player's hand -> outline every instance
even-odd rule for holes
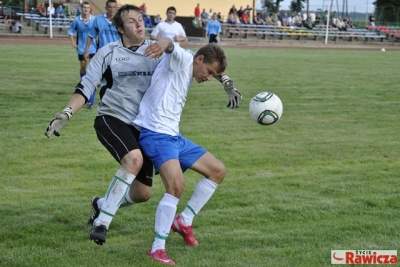
[[[89,55],[88,53],[84,53],[84,60],[87,62],[90,60]]]
[[[156,59],[162,56],[163,53],[166,48],[162,48],[164,47],[159,43],[161,42],[155,42],[147,47],[145,51],[144,55],[149,57],[150,58]]]
[[[60,113],[55,114],[54,118],[51,121],[45,131],[45,135],[49,138],[51,137],[51,133],[58,137],[60,136],[60,135],[59,131],[66,125],[73,114],[72,113],[72,109],[68,107],[69,108],[66,108]]]
[[[228,100],[227,107],[232,108],[236,108],[239,106],[239,102],[242,98],[242,95],[235,87],[232,80],[226,75],[223,75],[221,78],[221,82],[224,86],[224,88],[228,96]]]

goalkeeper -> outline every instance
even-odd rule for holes
[[[145,40],[145,28],[140,9],[136,6],[128,4],[120,7],[113,19],[113,23],[121,36],[121,40],[109,44],[100,49],[93,58],[86,74],[78,84],[66,108],[52,119],[45,131],[45,135],[50,138],[52,134],[60,137],[60,130],[68,123],[71,118],[88,100],[103,77],[107,81],[106,86],[101,90],[97,116],[94,125],[98,139],[120,165],[114,176],[104,197],[93,197],[92,204],[93,213],[87,222],[93,226],[88,238],[100,245],[104,244],[109,226],[115,214],[119,207],[147,201],[151,195],[153,168],[151,161],[142,153],[137,141],[140,133],[132,124],[137,115],[140,102],[144,94],[150,85],[153,72],[164,56],[163,51],[172,43],[170,38],[162,38],[158,42]],[[228,107],[233,108],[238,107],[241,96],[228,76],[222,76],[221,81],[228,95]]]

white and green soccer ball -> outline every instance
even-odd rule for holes
[[[270,92],[263,92],[258,94],[252,98],[249,105],[249,109],[250,115],[253,120],[259,124],[264,125],[271,125],[277,122],[281,118],[283,111],[283,105],[280,99],[277,95]]]

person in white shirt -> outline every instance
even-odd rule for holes
[[[312,22],[314,23],[316,19],[316,15],[314,11],[311,11],[309,15],[310,17]]]
[[[166,13],[167,17],[165,21],[158,23],[151,33],[150,38],[152,40],[157,40],[162,37],[167,37],[171,38],[174,42],[182,42],[186,40],[187,39],[186,34],[181,24],[178,22],[174,20],[176,16],[176,8],[172,6],[168,8]]]
[[[194,56],[192,51],[181,48],[177,42],[167,48],[164,58],[157,67],[153,75],[151,85],[144,95],[139,107],[139,113],[133,123],[142,129],[138,142],[146,155],[150,158],[154,165],[155,173],[160,175],[166,191],[157,208],[155,218],[155,238],[151,249],[147,252],[148,256],[159,262],[170,265],[175,265],[174,261],[167,256],[165,249],[166,240],[171,230],[180,233],[187,245],[194,246],[199,245],[193,234],[192,223],[194,218],[209,200],[225,177],[226,171],[225,165],[204,148],[181,135],[179,128],[179,123],[189,89],[192,83],[193,78],[199,83],[209,81],[214,77],[221,77],[221,82],[230,78],[223,74],[227,64],[224,52],[218,44],[209,44],[199,49]],[[177,206],[184,189],[184,173],[187,169],[191,169],[204,176],[197,185],[185,209],[180,215],[176,216]],[[237,95],[237,102],[242,96],[234,87],[232,92]]]
[[[302,20],[305,21],[306,21],[308,16],[306,12],[307,11],[303,11],[302,16]]]
[[[214,13],[210,7],[208,14],[209,21],[210,20],[211,20],[213,16]]]
[[[50,4],[52,5],[48,7],[47,10],[47,17],[53,16],[51,17],[55,18],[55,11],[54,4]]]

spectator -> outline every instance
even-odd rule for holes
[[[205,8],[203,8],[203,10],[201,14],[201,19],[203,27],[204,25],[205,27],[209,19],[209,14],[207,13]]]
[[[208,40],[208,43],[219,43],[220,41],[220,35],[221,31],[222,31],[220,22],[218,21],[217,14],[214,13],[211,20],[208,22],[205,28],[205,39]]]
[[[76,10],[76,17],[80,16],[82,12],[81,7],[80,5],[79,5]]]
[[[336,23],[337,25],[337,18],[336,11],[334,11],[331,18],[332,20],[332,26],[336,28],[337,27]]]
[[[244,12],[243,8],[241,5],[240,8],[237,12],[238,17],[240,22],[244,22],[242,20],[242,16]]]
[[[244,10],[244,11],[248,11],[248,15],[250,16],[251,12],[251,10],[253,10],[253,8],[251,8],[248,4],[245,9]]]
[[[327,9],[324,13],[322,20],[323,20],[325,26],[326,25],[328,24],[328,11]]]
[[[220,12],[218,12],[217,17],[218,20],[222,25],[223,21],[222,16]]]
[[[315,23],[316,17],[316,15],[314,11],[312,10],[309,15],[310,17],[312,22]]]
[[[282,26],[289,26],[288,20],[288,16],[286,12],[282,15],[281,20]]]
[[[14,33],[21,33],[21,28],[22,30],[23,25],[18,22],[17,20],[13,20],[12,22],[12,26],[11,26],[13,30]]]
[[[232,6],[229,11],[228,14],[228,15],[234,13],[238,14],[237,13],[238,11],[235,6],[236,5],[232,5]]]
[[[304,27],[308,29],[312,30],[313,26],[314,26],[310,16],[309,15],[304,23]]]
[[[266,21],[267,16],[268,17],[265,11],[263,9],[261,12],[261,19],[264,21]]]
[[[214,13],[210,7],[208,14],[209,21],[210,20],[211,20]]]
[[[295,17],[293,13],[289,16],[288,15],[287,22],[288,22],[288,26],[292,27],[296,26],[294,24],[294,17]]]
[[[46,14],[47,10],[44,2],[42,2],[38,7],[37,9],[39,13],[40,16],[42,17],[46,17]]]
[[[267,26],[268,25],[272,25],[272,14],[270,13],[266,18],[265,22]]]
[[[97,39],[97,43],[98,49],[102,48],[109,43],[116,41],[120,39],[120,35],[115,27],[112,23],[113,18],[118,9],[116,0],[107,0],[105,9],[108,10],[103,14],[96,16],[92,27],[87,39],[84,57],[88,62],[89,58],[90,60],[88,51],[92,41]],[[94,91],[91,97],[87,103],[87,108],[90,109],[94,106],[95,100],[96,91]]]
[[[299,12],[295,18],[294,21],[294,26],[298,27],[302,27],[303,22],[302,20],[302,16],[300,12]]]
[[[52,2],[51,7],[50,5],[47,9],[47,17],[53,16],[51,17],[54,18],[55,18],[55,10],[54,5]]]
[[[244,24],[250,24],[249,15],[247,10],[246,9],[242,15],[242,19],[241,22]]]
[[[249,14],[251,10],[253,10],[252,6],[251,8],[250,5],[247,5],[245,9],[246,10],[250,11],[249,12]]]
[[[201,21],[201,12],[200,5],[198,2],[197,5],[194,10],[195,20],[200,21]]]
[[[69,4],[65,4],[64,7],[64,12],[65,16],[69,18],[70,16],[71,18],[70,7],[69,9]]]
[[[67,17],[65,15],[64,9],[62,4],[60,4],[55,11],[55,16],[58,18],[63,18]]]
[[[71,44],[77,51],[78,55],[78,59],[80,62],[80,76],[81,78],[86,75],[86,68],[89,63],[90,59],[93,57],[96,52],[97,48],[96,43],[93,38],[91,42],[88,50],[89,56],[89,60],[87,61],[84,56],[86,47],[86,43],[91,29],[93,25],[95,18],[94,16],[90,14],[90,6],[89,2],[82,2],[81,7],[82,13],[73,20],[69,28],[68,33],[70,40]],[[77,40],[74,39],[74,36],[77,32]]]
[[[375,27],[375,18],[373,14],[374,13],[370,13],[369,18],[370,25],[373,27]]]
[[[179,22],[175,21],[176,13],[176,8],[172,6],[167,8],[166,16],[167,14],[167,19],[156,26],[152,32],[150,38],[152,40],[158,40],[163,37],[167,37],[171,38],[174,42],[183,42],[187,39],[186,34],[182,26]]]
[[[227,20],[228,23],[232,25],[236,25],[239,21],[238,17],[236,12],[233,12],[229,14]],[[230,37],[231,39],[231,36]]]
[[[273,13],[272,18],[272,24],[277,26],[281,26],[280,24],[279,13],[277,12],[275,13]]]
[[[315,25],[319,25],[322,21],[322,19],[319,14],[316,14],[315,23]]]
[[[161,21],[162,23],[162,17],[161,19],[160,14],[158,14],[158,15],[154,17],[154,26],[157,26]]]
[[[350,16],[348,19],[347,17],[345,18],[347,22],[348,28],[354,28],[354,25]]]
[[[144,3],[140,6],[139,7],[142,11],[143,16],[146,16],[147,14],[147,8],[145,3]]]
[[[264,25],[265,23],[263,19],[261,18],[261,14],[259,13],[258,12],[254,18],[253,23],[257,25]]]
[[[336,26],[339,31],[347,31],[347,24],[346,26],[347,20],[346,23],[343,21],[341,17],[340,17],[337,19]]]
[[[147,14],[144,18],[143,21],[144,19],[145,28],[148,28],[148,30],[148,31],[150,34],[152,30],[150,29],[149,28],[153,28],[152,20],[151,19],[150,15]]]
[[[302,20],[303,22],[307,20],[308,15],[307,15],[306,11],[303,11],[302,14]]]

